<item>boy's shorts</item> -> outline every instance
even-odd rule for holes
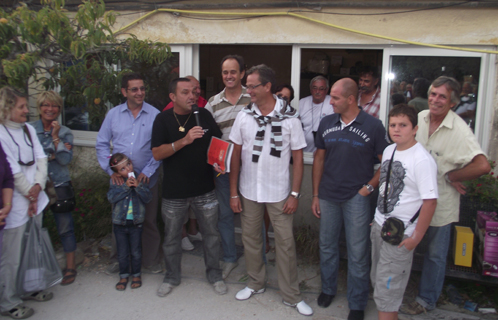
[[[382,240],[380,234],[381,226],[374,221],[372,225],[370,238],[372,243],[372,258],[371,279],[374,290],[374,298],[378,311],[385,312],[397,312],[402,303],[404,294],[410,275],[413,257],[413,251],[408,251],[403,245],[400,249],[398,246],[391,245]],[[404,239],[408,238],[405,234]]]

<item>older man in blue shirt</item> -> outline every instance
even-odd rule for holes
[[[121,152],[132,160],[135,171],[139,174],[137,178],[139,182],[144,181],[148,182],[153,196],[152,200],[147,204],[142,236],[142,266],[153,272],[162,272],[161,264],[160,235],[156,223],[158,199],[158,186],[157,182],[160,163],[153,158],[151,148],[152,123],[160,112],[154,107],[144,101],[145,95],[145,88],[143,79],[137,72],[123,75],[121,93],[127,98],[126,102],[111,109],[106,116],[98,133],[96,145],[97,156],[100,166],[110,175],[112,183],[122,185],[123,178],[110,169],[108,157],[111,153],[111,140],[113,153]],[[117,272],[117,262],[115,267],[113,263],[108,270],[112,272]],[[113,241],[113,253],[115,253],[115,246]]]

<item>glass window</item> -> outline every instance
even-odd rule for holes
[[[460,97],[461,102],[454,107],[453,109],[469,126],[473,131],[475,128],[477,105],[481,63],[481,58],[477,57],[453,57],[431,56],[392,56],[390,63],[390,73],[388,74],[389,84],[388,103],[389,109],[399,103],[407,103],[413,106],[419,111],[421,111],[428,108],[427,99],[427,91],[430,84],[434,80],[440,76],[449,76],[454,78],[459,81],[462,87],[462,91]]]

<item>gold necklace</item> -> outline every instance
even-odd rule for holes
[[[180,123],[177,117],[175,112],[173,112],[174,114],[174,116],[179,126],[179,129],[177,129],[181,132],[185,132],[185,126],[189,119],[192,114],[192,111],[189,115],[189,116],[183,125],[183,127]]]

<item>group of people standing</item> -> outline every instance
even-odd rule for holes
[[[37,106],[40,116],[40,120],[27,124],[29,109],[28,111],[26,95],[10,87],[5,87],[0,90],[0,176],[2,183],[2,194],[0,200],[0,240],[0,289],[0,313],[18,320],[26,318],[34,313],[33,309],[23,305],[23,300],[49,301],[53,297],[52,293],[43,291],[35,292],[22,296],[17,292],[16,281],[21,260],[24,235],[30,219],[36,219],[41,226],[42,212],[50,201],[44,190],[48,179],[57,187],[69,186],[71,182],[67,166],[72,159],[73,135],[67,127],[60,125],[57,119],[62,109],[62,98],[54,92],[42,92],[37,99]],[[74,231],[74,224],[71,212],[61,212],[54,215],[58,231],[66,257],[66,268],[63,273],[62,285],[68,285],[74,282],[76,277],[75,259],[76,241]]]
[[[298,285],[296,251],[293,230],[293,213],[297,211],[304,168],[303,151],[314,151],[312,175],[312,212],[320,221],[320,260],[322,289],[317,305],[326,309],[336,296],[339,261],[339,235],[344,225],[348,252],[348,282],[349,320],[363,319],[371,280],[380,319],[396,319],[398,310],[413,314],[433,309],[442,289],[452,222],[458,221],[459,195],[466,192],[461,182],[489,172],[489,164],[476,139],[464,121],[450,109],[459,103],[460,85],[455,79],[443,76],[434,81],[428,91],[428,110],[420,112],[405,104],[398,105],[389,112],[388,133],[378,118],[379,88],[375,72],[360,74],[360,85],[348,77],[333,83],[328,96],[329,82],[320,75],[310,82],[311,96],[300,100],[300,113],[289,105],[293,97],[292,86],[276,86],[275,72],[263,63],[246,71],[243,57],[231,54],[221,60],[221,73],[225,88],[199,107],[198,81],[194,78],[177,78],[169,86],[171,105],[162,112],[145,102],[145,84],[140,74],[132,73],[122,76],[121,92],[127,101],[109,111],[98,134],[96,147],[99,164],[110,176],[109,200],[112,204],[113,250],[118,262],[114,265],[120,279],[116,286],[119,291],[125,290],[131,276],[133,290],[141,286],[142,266],[153,272],[163,272],[161,260],[165,261],[166,273],[156,295],[166,297],[181,283],[181,264],[183,228],[190,209],[202,235],[206,275],[216,294],[225,295],[228,290],[224,281],[238,265],[233,214],[240,213],[248,284],[234,296],[238,301],[266,291],[266,270],[263,220],[266,213],[274,229],[278,285],[285,305],[295,307],[302,315],[313,315],[313,310],[302,298]],[[55,184],[71,183],[67,168],[72,156],[72,134],[56,121],[63,103],[54,93],[45,93],[38,101],[41,119],[32,125],[25,125],[28,111],[25,97],[5,87],[0,92],[1,143],[6,155],[0,173],[3,183],[0,220],[7,216],[2,249],[0,284],[4,287],[0,302],[0,312],[13,318],[32,314],[15,292],[13,284],[20,258],[21,239],[28,217],[40,215],[49,200],[43,191],[48,174]],[[413,251],[427,232],[429,242],[418,297],[408,305],[401,305],[411,267]],[[56,218],[67,257],[63,283],[71,284],[76,276],[74,265],[74,230],[69,213]],[[230,141],[234,146],[229,174],[207,164],[207,152],[212,136]],[[399,243],[393,244],[384,239],[383,228],[394,217],[405,227]],[[161,211],[165,227],[163,246],[157,229],[158,179],[161,163],[163,171]],[[24,298],[46,301],[52,297],[51,293],[37,292]],[[371,211],[370,196],[378,186],[379,192],[375,215]],[[381,163],[375,172],[374,163]]]

